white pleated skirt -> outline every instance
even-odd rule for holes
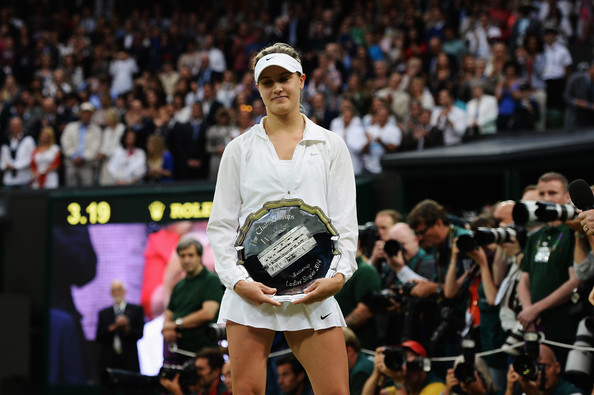
[[[283,302],[281,306],[275,306],[268,304],[256,306],[246,301],[232,290],[227,289],[224,293],[219,312],[218,324],[226,324],[227,320],[247,326],[270,329],[277,331],[295,331],[307,329],[317,330],[346,325],[342,312],[335,298],[331,297],[321,302],[312,303],[308,305],[302,304],[295,305],[289,302]]]

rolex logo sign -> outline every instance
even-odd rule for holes
[[[150,214],[152,220],[156,222],[160,221],[163,217],[163,216],[166,206],[165,204],[159,201],[153,201],[148,207]]]

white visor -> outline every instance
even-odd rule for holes
[[[291,56],[283,53],[274,53],[263,56],[258,62],[255,67],[254,74],[256,84],[259,80],[260,73],[265,69],[270,66],[279,66],[283,68],[292,73],[298,72],[303,75],[303,71],[301,63]]]

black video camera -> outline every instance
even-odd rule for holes
[[[187,390],[190,386],[195,385],[198,378],[197,370],[194,364],[194,359],[190,359],[181,365],[170,365],[166,364],[161,367],[157,376],[149,376],[126,370],[120,369],[108,368],[104,371],[101,379],[103,384],[111,388],[127,389],[126,393],[132,393],[145,394],[149,391],[162,389],[159,380],[163,378],[173,380],[178,373],[179,375],[179,384],[182,390]]]

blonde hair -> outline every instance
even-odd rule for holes
[[[147,164],[152,168],[156,167],[161,168],[163,161],[163,155],[166,149],[164,140],[162,136],[153,134],[153,135],[148,136],[147,143],[151,143],[153,146],[153,152],[148,152],[147,148]]]
[[[48,133],[49,135],[50,143],[49,141],[49,146],[51,146],[55,144],[55,132],[52,126],[46,126],[44,127],[43,127],[40,133],[40,134],[44,132],[44,131]]]

